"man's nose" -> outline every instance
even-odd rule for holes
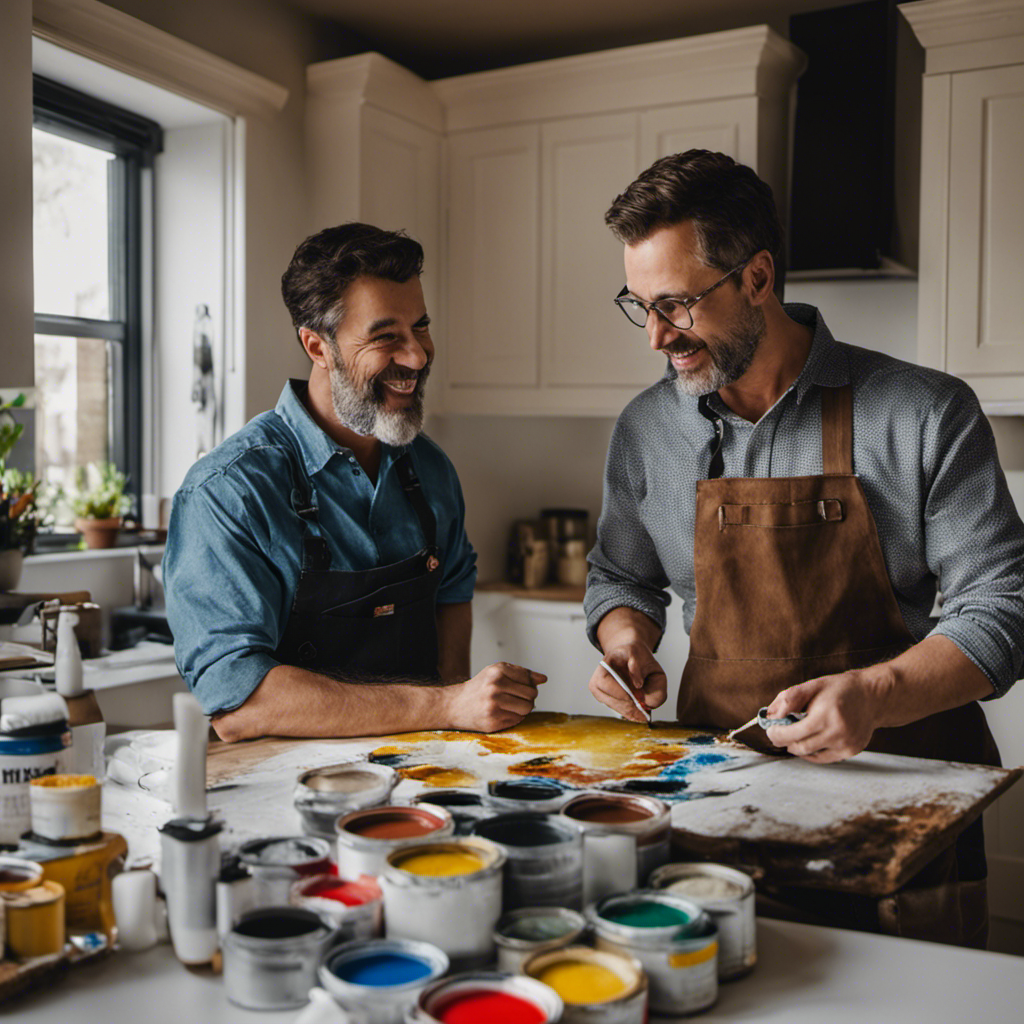
[[[404,338],[401,350],[397,355],[395,361],[404,367],[416,370],[420,370],[430,362],[433,351],[433,347],[429,337],[420,337],[410,331]]]
[[[683,333],[671,324],[661,315],[652,308],[648,314],[646,325],[650,346],[655,351],[660,351],[676,340]]]

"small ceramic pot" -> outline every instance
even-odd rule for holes
[[[76,518],[74,524],[75,528],[83,535],[87,546],[91,549],[103,549],[113,547],[122,524],[122,517],[112,517],[104,519]]]

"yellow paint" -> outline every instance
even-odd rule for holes
[[[427,786],[439,788],[471,787],[479,781],[476,775],[462,769],[432,765],[420,765],[407,768],[398,768],[399,773],[404,777],[424,782]]]
[[[398,861],[396,866],[412,874],[437,877],[447,877],[470,874],[480,870],[485,866],[482,858],[472,853],[451,849],[438,852],[414,853]]]
[[[94,775],[72,775],[56,774],[43,776],[31,780],[30,785],[42,788],[83,788],[95,786],[98,782]]]
[[[705,963],[715,957],[718,951],[717,942],[712,942],[707,947],[688,953],[679,953],[669,954],[668,961],[670,967],[677,968],[693,967]]]
[[[606,967],[596,964],[570,960],[552,963],[541,970],[536,976],[538,980],[554,989],[567,1004],[584,1005],[603,1003],[617,998],[626,992],[628,985],[618,974]]]

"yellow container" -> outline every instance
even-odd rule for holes
[[[62,952],[65,942],[65,892],[63,886],[56,882],[44,881],[37,887],[15,894],[5,896],[7,924],[7,947],[14,956],[21,959],[28,959]]]

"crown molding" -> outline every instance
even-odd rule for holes
[[[66,49],[231,115],[275,116],[285,106],[289,93],[285,87],[95,0],[33,0],[33,34]]]
[[[899,7],[921,44],[926,49],[927,73],[941,73],[965,68],[999,64],[1024,59],[1024,0],[918,0]]]

